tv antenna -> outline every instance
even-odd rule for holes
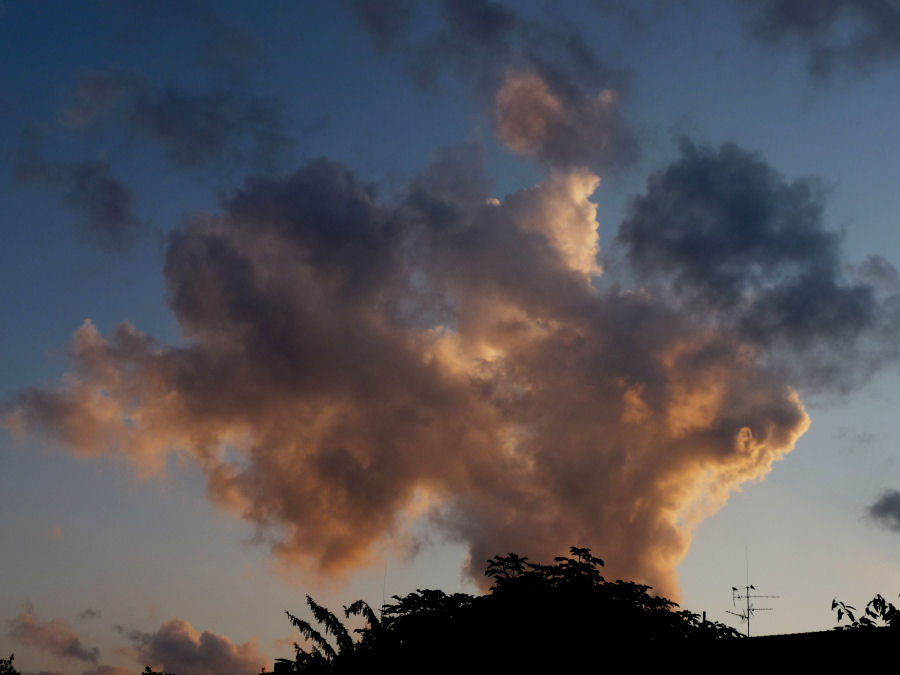
[[[763,598],[767,599],[781,597],[777,595],[768,595],[756,593],[757,588],[749,583],[749,566],[748,557],[745,550],[746,564],[746,583],[743,587],[732,586],[732,595],[733,607],[738,608],[737,601],[744,601],[745,605],[740,611],[727,611],[725,612],[738,617],[742,622],[746,620],[747,626],[746,636],[749,638],[751,634],[750,629],[751,619],[754,613],[760,611],[773,611],[772,607],[757,607],[753,605],[752,600]]]

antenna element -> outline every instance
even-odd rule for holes
[[[737,601],[741,600],[745,602],[745,606],[738,611],[733,611],[727,610],[726,613],[731,614],[737,617],[742,621],[747,621],[747,629],[746,634],[749,639],[750,635],[750,627],[751,619],[754,613],[760,611],[773,611],[772,607],[755,607],[750,601],[761,598],[778,598],[781,596],[775,595],[766,595],[753,592],[758,590],[754,585],[749,584],[749,563],[747,563],[747,577],[746,584],[742,587],[732,586],[732,597],[733,607],[738,608]]]

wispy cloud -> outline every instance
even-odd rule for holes
[[[808,72],[815,81],[825,82],[841,70],[863,71],[872,67],[895,62],[900,58],[900,7],[895,2],[863,0],[819,0],[813,3],[802,0],[765,0],[765,2],[744,2],[751,14],[751,32],[761,39],[776,43],[793,43],[808,52]]]
[[[61,200],[81,216],[78,225],[84,237],[100,248],[116,250],[127,249],[143,226],[136,214],[136,198],[132,190],[114,175],[107,160],[101,159],[67,162],[56,162],[45,158],[43,150],[43,133],[35,127],[30,127],[23,131],[15,160],[14,177],[21,184],[37,183],[46,185],[60,193]]]
[[[111,113],[117,114],[136,131],[161,144],[172,162],[180,167],[191,168],[217,163],[240,167],[244,170],[272,170],[295,146],[275,102],[247,93],[243,88],[218,86],[202,90],[171,84],[157,85],[138,73],[114,70],[86,70],[78,73],[73,103],[62,112],[63,119],[73,126],[87,125]]]

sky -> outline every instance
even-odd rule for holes
[[[0,647],[24,674],[121,675],[152,666],[185,675],[253,673],[292,652],[296,635],[283,611],[302,615],[307,594],[335,610],[362,597],[372,604],[421,588],[485,592],[485,560],[512,551],[541,562],[583,545],[605,560],[607,578],[637,579],[691,610],[740,628],[730,588],[750,582],[773,599],[758,600],[753,633],[799,632],[833,627],[832,598],[855,604],[900,593],[900,466],[892,440],[900,434],[900,285],[897,210],[900,2],[852,0],[494,2],[488,1],[184,2],[3,2],[0,10],[0,512]]]

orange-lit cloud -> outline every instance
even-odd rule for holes
[[[600,166],[633,161],[636,152],[633,140],[624,125],[619,113],[619,96],[615,91],[606,89],[593,96],[570,86],[554,91],[549,81],[536,71],[509,71],[495,95],[495,116],[497,137],[512,151],[521,155],[534,155],[551,166]]]
[[[150,633],[132,632],[129,636],[135,644],[137,660],[141,663],[150,664],[154,669],[186,675],[220,675],[224,673],[235,675],[256,675],[267,663],[267,659],[260,654],[255,642],[236,644],[226,637],[207,631],[200,632],[189,623],[179,619],[172,619],[163,623],[157,631]]]
[[[24,643],[58,657],[96,663],[99,659],[99,648],[95,647],[89,648],[83,645],[79,636],[65,620],[58,618],[42,621],[38,618],[31,603],[27,603],[21,607],[19,612],[9,623],[9,635],[13,640]]]
[[[610,575],[636,578],[676,594],[675,567],[688,549],[692,527],[720,507],[739,485],[765,476],[810,424],[797,392],[833,384],[818,368],[832,363],[831,375],[857,368],[847,349],[863,354],[887,329],[861,315],[815,301],[814,290],[877,301],[874,289],[842,280],[834,236],[822,229],[815,194],[782,179],[746,152],[685,149],[685,157],[652,180],[618,235],[639,285],[598,284],[596,205],[591,200],[598,178],[583,169],[557,172],[536,187],[493,201],[476,147],[442,152],[397,202],[380,202],[342,166],[322,159],[283,179],[252,179],[215,215],[200,215],[170,238],[165,270],[171,306],[185,335],[181,345],[164,345],[125,322],[105,336],[86,320],[69,345],[73,369],[56,388],[29,388],[1,409],[6,426],[23,434],[42,434],[80,457],[119,457],[146,475],[161,474],[171,452],[194,460],[206,474],[209,499],[251,523],[285,566],[333,578],[372,563],[380,546],[410,546],[410,522],[419,517],[469,546],[473,578],[481,578],[483,560],[508,550],[547,560],[573,544],[591,546],[608,561]],[[760,208],[748,211],[745,200],[727,198],[734,185],[718,176],[757,176],[751,196]],[[779,300],[801,270],[807,301],[801,307]],[[702,256],[680,245],[698,221]],[[800,260],[776,244],[803,240],[810,255]],[[170,623],[169,631],[196,645],[199,639],[185,623]]]
[[[133,675],[134,670],[118,666],[101,665],[93,669],[83,671],[81,675]]]

